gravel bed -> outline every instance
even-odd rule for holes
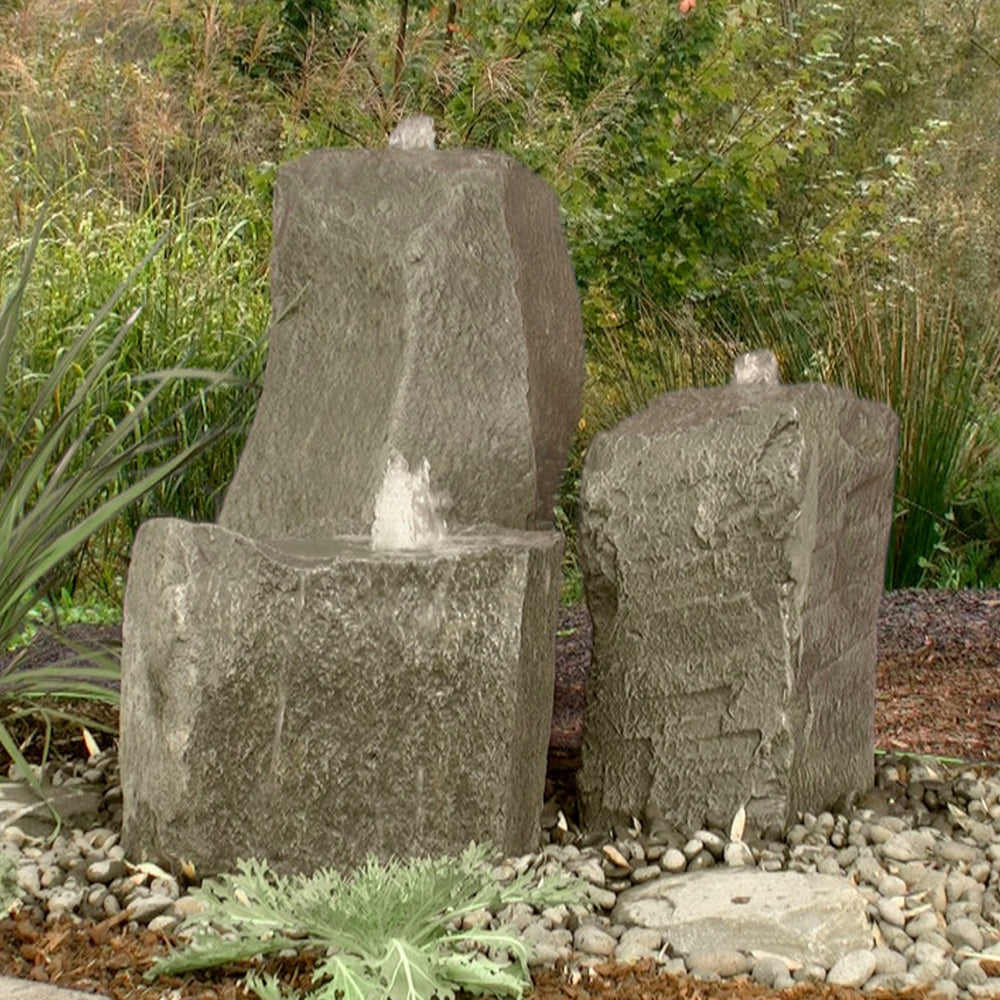
[[[543,808],[539,852],[499,862],[494,875],[502,881],[528,869],[544,874],[562,868],[586,881],[592,907],[554,907],[539,913],[524,904],[465,918],[480,925],[515,924],[533,947],[533,964],[565,963],[580,968],[612,959],[623,961],[652,958],[667,972],[685,972],[708,978],[746,977],[773,989],[802,981],[896,990],[925,984],[946,997],[1000,997],[1000,771],[982,766],[949,768],[928,759],[878,757],[875,786],[845,815],[804,815],[781,842],[730,841],[722,830],[678,831],[662,820],[600,834],[584,834],[565,818],[554,799]],[[828,967],[816,963],[795,967],[773,956],[721,951],[676,955],[657,930],[617,923],[612,916],[619,892],[664,875],[726,865],[844,876],[859,887],[875,930],[876,947],[842,955]],[[15,863],[20,908],[42,922],[67,914],[99,920],[117,916],[132,925],[172,932],[196,904],[174,877],[150,864],[131,864],[120,847],[121,793],[115,755],[109,751],[60,770],[49,768],[42,776],[54,785],[85,791],[100,807],[80,828],[61,832],[51,844],[29,836],[13,823],[0,833],[0,847]]]

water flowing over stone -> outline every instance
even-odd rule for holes
[[[773,386],[780,384],[779,369],[777,359],[771,350],[764,349],[757,349],[739,355],[734,362],[733,384]]]
[[[376,499],[375,512],[371,535],[371,545],[374,551],[431,547],[444,538],[446,526],[438,511],[440,501],[431,490],[429,464],[425,458],[416,472],[411,472],[404,457],[395,452],[388,461],[382,487]]]
[[[389,136],[388,147],[405,150],[422,149],[435,149],[435,133],[433,117],[425,115],[413,115],[402,119]]]

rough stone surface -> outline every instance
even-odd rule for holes
[[[42,785],[43,800],[36,791],[25,783],[9,781],[0,781],[0,830],[8,825],[15,825],[27,835],[43,837],[52,833],[57,825],[56,813],[62,823],[82,825],[94,822],[100,810],[101,796],[86,785],[56,786],[46,783]]]
[[[415,469],[424,457],[429,461],[433,488],[449,496],[448,526],[488,524],[520,530],[551,525],[554,498],[580,412],[584,374],[582,328],[577,289],[554,193],[538,176],[501,154],[487,151],[399,149],[372,151],[320,150],[279,168],[275,194],[271,288],[273,315],[264,385],[252,428],[218,522],[251,537],[323,538],[368,533],[387,460],[394,449]]]
[[[124,800],[122,844],[129,856],[175,868],[182,858],[204,875],[232,868],[237,857],[261,856],[283,871],[330,865],[353,869],[371,852],[383,861],[394,853],[460,853],[471,840],[488,839],[512,855],[536,844],[543,793],[554,678],[554,633],[562,543],[557,532],[506,532],[493,537],[457,538],[432,551],[372,553],[365,539],[327,544],[256,542],[218,526],[163,519],[144,523],[135,542],[125,599],[123,644],[120,765]]]
[[[819,962],[828,967],[844,953],[872,947],[872,931],[866,915],[864,897],[842,877],[792,872],[767,873],[754,869],[708,870],[664,878],[622,891],[611,915],[612,922],[656,928],[674,953],[741,951],[757,950],[792,959],[796,963]]]
[[[818,812],[870,786],[875,704],[876,622],[890,525],[898,419],[885,405],[860,400],[846,389],[819,385],[732,385],[667,393],[608,433],[598,435],[588,449],[581,486],[581,548],[585,587],[594,625],[594,646],[585,717],[580,784],[586,825],[605,827],[654,807],[683,829],[706,825],[726,829],[742,805],[749,832],[785,829],[798,812]]]
[[[0,996],[7,1000],[98,1000],[107,995],[87,992],[4,976],[0,976]]]

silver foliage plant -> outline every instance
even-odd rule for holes
[[[542,907],[561,903],[588,905],[585,883],[564,873],[543,876],[527,871],[502,886],[492,875],[489,846],[471,844],[461,857],[424,858],[381,865],[372,857],[346,879],[333,869],[323,869],[310,876],[280,877],[258,860],[239,861],[237,872],[206,881],[192,893],[204,909],[186,919],[181,931],[191,934],[191,944],[159,960],[147,975],[148,979],[257,958],[289,949],[322,954],[313,974],[313,989],[306,994],[284,988],[274,976],[250,970],[245,981],[261,1000],[397,1000],[452,1000],[457,989],[478,995],[507,996],[519,1000],[531,983],[527,947],[514,928],[463,927],[464,918],[486,909],[493,913],[516,901]]]
[[[4,852],[0,852],[0,917],[4,916],[14,908],[18,899],[17,864],[14,859]]]

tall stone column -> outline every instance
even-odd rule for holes
[[[216,526],[164,519],[143,524],[135,543],[125,597],[120,758],[124,798],[123,843],[130,857],[172,865],[188,860],[204,875],[231,868],[237,858],[255,854],[282,871],[354,867],[367,858],[461,851],[471,839],[489,839],[509,854],[536,847],[553,698],[555,621],[563,537],[551,528],[554,498],[581,406],[584,367],[578,295],[554,194],[539,177],[496,152],[425,149],[433,123],[417,121],[401,129],[386,151],[318,151],[280,169],[276,185],[271,283],[274,316],[262,395],[250,434]],[[417,537],[415,508],[443,498],[445,527]],[[377,552],[369,535],[378,505]],[[394,489],[382,491],[388,469]]]
[[[227,493],[218,523],[251,536],[318,538],[368,533],[388,457],[398,451],[412,467],[426,457],[438,488],[449,495],[448,522],[461,525],[490,524],[519,530],[551,526],[554,499],[579,416],[584,375],[582,330],[577,289],[554,193],[539,177],[503,154],[481,151],[388,148],[380,151],[322,150],[280,168],[276,184],[271,282],[274,319],[262,397],[235,477]]]

